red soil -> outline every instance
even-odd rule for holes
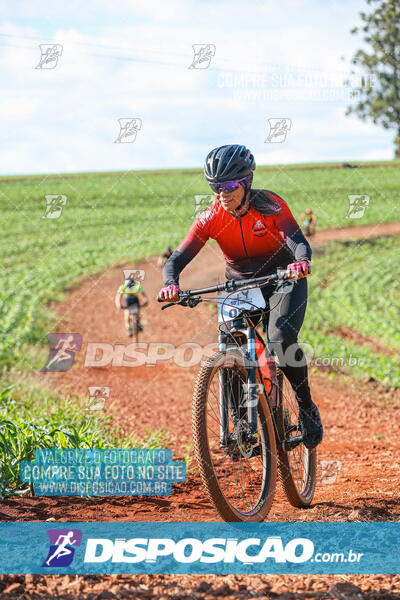
[[[325,438],[318,450],[319,460],[334,459],[343,462],[335,484],[318,484],[312,507],[307,510],[295,509],[288,504],[279,488],[268,519],[272,521],[383,521],[400,519],[400,494],[398,485],[400,465],[400,407],[377,388],[359,384],[353,385],[339,377],[332,379],[322,373],[310,379],[313,397],[320,409],[325,428]],[[127,435],[133,432],[144,436],[147,428],[169,430],[174,461],[191,453],[191,393],[198,366],[182,368],[169,359],[154,366],[124,367],[112,366],[84,367],[84,357],[88,342],[129,343],[123,327],[122,316],[114,307],[114,296],[122,274],[119,268],[88,279],[74,289],[67,301],[57,305],[60,320],[58,332],[81,332],[84,344],[69,372],[40,374],[45,383],[53,385],[66,394],[87,396],[89,385],[110,386],[110,396],[104,410],[111,413]],[[28,592],[31,598],[39,597],[142,598],[213,598],[296,597],[301,599],[326,597],[346,598],[363,591],[368,598],[389,597],[389,592],[400,592],[400,576],[103,576],[46,576],[1,576],[0,583],[3,598],[17,598]],[[197,474],[189,471],[187,483],[175,485],[171,496],[159,498],[128,497],[98,498],[93,499],[28,497],[3,500],[0,506],[0,519],[4,521],[44,521],[51,518],[57,521],[218,521],[219,517],[207,499]],[[149,307],[143,311],[142,321],[144,329],[140,342],[169,342],[176,346],[185,342],[196,342],[202,345],[215,341],[216,315],[206,303],[193,310],[175,306],[162,312],[155,298],[162,282],[160,270],[152,257],[137,267],[145,270],[144,287],[150,299]],[[185,270],[181,282],[183,288],[198,287],[223,281],[223,262],[216,246],[207,246]],[[355,229],[336,231],[336,239],[355,237]],[[315,242],[327,241],[333,235],[333,231],[316,233]],[[400,231],[398,223],[379,227],[379,233]],[[365,238],[368,228],[356,229]],[[376,234],[378,226],[370,226],[369,230]],[[351,588],[350,582],[361,589]]]

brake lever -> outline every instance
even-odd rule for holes
[[[161,310],[163,310],[171,306],[176,304],[180,304],[180,302],[171,302],[166,304],[161,307]]]
[[[173,305],[177,305],[188,306],[193,309],[198,304],[203,301],[203,299],[199,297],[185,297],[176,302],[172,302],[168,303],[160,308],[163,310]]]
[[[170,302],[161,307],[161,310],[163,310],[173,305],[178,305],[187,306],[187,304],[188,298],[184,297],[186,298],[182,298],[178,301],[172,302]]]

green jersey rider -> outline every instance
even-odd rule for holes
[[[124,322],[129,336],[133,336],[133,333],[129,323],[129,315],[132,314],[136,316],[136,324],[138,333],[143,330],[143,329],[140,323],[140,306],[144,307],[148,304],[148,300],[147,296],[139,282],[135,281],[134,277],[131,274],[118,289],[115,298],[115,305],[117,309],[124,309]],[[123,296],[124,304],[120,304]]]

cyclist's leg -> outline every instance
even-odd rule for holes
[[[135,314],[137,330],[139,332],[143,331],[143,328],[140,321],[140,309],[139,306],[136,314]]]
[[[315,447],[322,440],[323,430],[318,409],[312,401],[309,387],[307,363],[306,358],[297,340],[298,333],[303,323],[307,300],[307,280],[304,278],[293,282],[286,288],[281,286],[269,296],[270,316],[268,326],[268,341],[270,349],[274,352],[276,361],[291,385],[299,405],[298,425],[302,432],[304,445],[310,449]]]
[[[127,307],[124,311],[124,317],[125,327],[128,334],[129,335],[131,335],[132,331],[132,314],[131,316],[133,302],[131,297],[124,296],[124,301],[126,307]]]
[[[124,321],[126,329],[130,328],[129,327],[129,308],[125,308],[123,311],[124,315]]]
[[[302,279],[290,282],[290,285],[280,286],[266,298],[270,309],[268,317],[267,336],[269,347],[272,352],[277,363],[291,384],[294,391],[300,407],[308,408],[312,403],[308,380],[308,373],[306,357],[298,343],[298,334],[303,322],[307,303],[307,279]]]

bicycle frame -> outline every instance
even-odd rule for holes
[[[256,355],[255,348],[255,331],[253,326],[247,320],[247,326],[245,330],[243,329],[244,319],[237,319],[239,322],[239,327],[235,326],[231,328],[230,333],[219,332],[219,349],[224,352],[227,347],[229,338],[232,338],[234,333],[241,333],[245,335],[247,340],[246,351],[242,350],[245,361],[249,363],[247,387],[247,396],[246,400],[247,414],[250,431],[250,435],[257,441],[257,408],[258,402],[257,385]],[[220,394],[219,398],[220,414],[220,441],[223,445],[226,441],[226,432],[228,428],[228,407],[224,400],[227,396],[226,391],[226,382],[223,381],[223,374],[220,374]]]
[[[278,394],[276,377],[271,372],[271,392],[266,390],[263,374],[258,359],[256,351],[255,342],[256,338],[260,341],[265,352],[267,347],[251,322],[251,315],[245,313],[240,317],[233,320],[229,333],[225,332],[219,331],[219,350],[224,352],[229,344],[229,339],[233,338],[235,333],[243,334],[246,338],[247,342],[245,351],[242,346],[239,348],[243,355],[247,367],[248,377],[246,393],[247,416],[249,425],[250,433],[255,443],[258,443],[257,424],[257,410],[259,401],[257,388],[258,378],[263,386],[265,394],[273,417],[273,412],[272,408],[278,405]],[[224,400],[227,396],[226,391],[226,383],[223,379],[223,374],[220,374],[219,390],[220,392],[219,400],[220,428],[220,442],[223,446],[226,442],[226,435],[228,430],[229,408]],[[278,438],[279,440],[279,433],[275,427]],[[275,425],[274,417],[273,421]]]
[[[281,433],[278,429],[273,408],[277,406],[279,401],[277,381],[271,381],[272,385],[270,394],[266,389],[264,381],[256,352],[255,343],[256,336],[266,349],[266,344],[256,331],[255,327],[251,322],[251,316],[250,311],[245,310],[230,322],[230,332],[223,332],[220,327],[218,340],[220,351],[225,351],[228,346],[227,342],[228,338],[233,339],[232,333],[240,333],[246,336],[247,343],[245,351],[241,346],[239,350],[243,353],[248,374],[247,396],[246,400],[249,431],[252,444],[256,444],[258,440],[257,423],[257,412],[259,399],[257,389],[257,373],[264,388],[264,392],[268,402],[276,435],[277,442],[286,447],[285,440],[281,440]],[[287,271],[283,270],[277,274],[244,280],[229,280],[222,284],[194,290],[181,291],[179,295],[180,301],[165,304],[162,309],[177,304],[193,308],[204,299],[199,295],[223,291],[232,292],[245,288],[249,289],[266,286],[290,279],[287,275]],[[226,382],[220,373],[219,387],[220,443],[225,446],[227,440],[229,413],[229,405],[223,400],[227,398],[226,389]],[[297,443],[294,438],[293,442]]]

